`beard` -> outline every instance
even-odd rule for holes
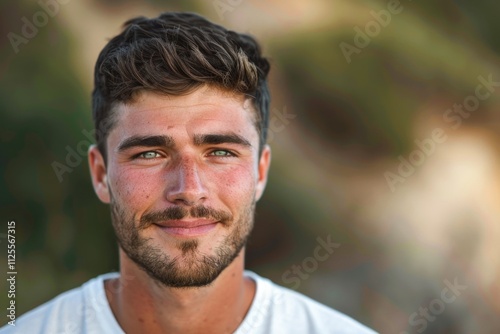
[[[189,209],[178,206],[169,208],[163,211],[150,212],[143,215],[137,223],[135,220],[133,214],[129,213],[111,197],[111,211],[112,221],[118,243],[128,257],[138,265],[148,276],[165,286],[178,288],[201,287],[209,285],[219,276],[222,271],[232,263],[246,244],[253,227],[254,221],[255,199],[240,212],[242,216],[235,222],[231,214],[204,206],[196,206]],[[175,246],[183,255],[172,257],[161,248],[150,243],[151,238],[142,237],[139,232],[158,222],[168,220],[179,220],[187,217],[212,219],[220,222],[223,228],[228,229],[229,233],[214,249],[214,254],[210,255],[201,253],[199,249],[199,241],[195,239],[175,242]]]

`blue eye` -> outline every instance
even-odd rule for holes
[[[147,151],[149,152],[144,152],[138,155],[139,158],[148,159],[153,159],[159,157],[159,154],[157,152],[151,151]]]
[[[230,157],[234,155],[230,152],[226,150],[215,150],[210,154],[219,157]]]

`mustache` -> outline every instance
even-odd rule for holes
[[[180,206],[170,207],[162,211],[157,211],[149,212],[143,215],[140,220],[139,228],[143,228],[161,221],[172,220],[179,220],[187,218],[202,218],[219,221],[225,225],[232,220],[232,215],[222,210],[217,210],[206,206],[200,205],[192,207],[189,209]]]

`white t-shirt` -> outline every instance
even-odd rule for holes
[[[309,333],[318,334],[325,333],[348,334],[374,334],[375,332],[348,317],[305,296],[289,289],[281,287],[264,278],[250,271],[245,271],[245,275],[253,279],[256,283],[256,294],[247,315],[234,334],[264,334],[297,333],[304,334]],[[75,333],[90,334],[120,334],[124,333],[114,316],[107,300],[104,288],[104,280],[118,277],[120,273],[109,273],[94,278],[79,287],[63,293],[50,301],[36,308],[16,319],[15,326],[7,325],[0,329],[0,334],[20,333],[25,334],[71,334]]]

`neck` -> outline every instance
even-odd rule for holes
[[[166,287],[153,279],[128,258],[120,248],[120,277],[116,279],[105,281],[106,295],[115,317],[125,333],[233,333],[242,322],[251,305],[255,291],[255,284],[250,278],[243,277],[244,263],[244,248],[239,254],[237,258],[208,286],[197,288],[176,288]]]

